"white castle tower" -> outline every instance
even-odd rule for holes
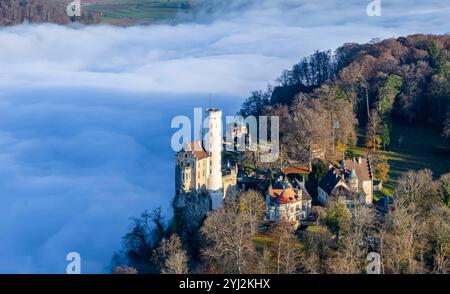
[[[221,207],[224,195],[223,191],[222,168],[222,114],[221,110],[215,109],[206,109],[209,114],[208,123],[209,133],[208,131],[207,143],[209,148],[210,164],[210,173],[208,179],[207,185],[207,189],[210,195],[211,199],[212,208],[213,210],[217,209]]]

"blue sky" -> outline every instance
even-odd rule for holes
[[[0,28],[0,210],[0,273],[65,273],[65,255],[70,251],[81,252],[83,272],[103,272],[127,228],[130,217],[139,214],[143,209],[161,206],[168,212],[173,194],[173,152],[170,148],[170,122],[173,116],[180,114],[191,115],[195,106],[206,106],[209,94],[216,98],[213,102],[224,108],[227,114],[233,114],[242,100],[251,90],[264,88],[300,58],[318,49],[333,49],[346,42],[366,42],[374,38],[385,38],[418,33],[450,33],[449,15],[450,1],[382,1],[382,17],[367,17],[365,8],[370,1],[324,1],[265,0],[250,2],[242,8],[240,1],[233,1],[211,14],[199,14],[196,22],[170,26],[165,25],[122,28],[108,26],[68,27],[45,24]]]

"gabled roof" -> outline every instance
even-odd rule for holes
[[[358,161],[349,160],[345,160],[345,172],[351,174],[354,169],[355,171],[357,176],[359,180],[366,181],[368,181],[372,179],[372,177],[371,173],[369,169],[369,163],[367,159],[361,159],[361,163],[360,165]]]
[[[318,186],[328,194],[330,194],[335,187],[341,182],[345,182],[342,175],[341,171],[333,167],[329,169],[329,171],[322,178],[320,181]]]
[[[186,152],[190,152],[199,160],[201,160],[209,157],[208,153],[205,151],[200,141],[194,141],[192,142],[186,146],[185,150]]]
[[[291,174],[309,174],[310,172],[309,168],[308,166],[300,165],[292,165],[294,166],[289,166],[283,169],[283,173],[286,175]]]

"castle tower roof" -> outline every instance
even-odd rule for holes
[[[358,177],[356,173],[356,170],[354,169],[353,168],[350,175],[350,179],[358,179]]]

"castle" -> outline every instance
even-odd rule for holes
[[[225,197],[234,194],[237,189],[237,175],[238,171],[236,165],[232,166],[229,161],[224,162],[222,154],[223,145],[222,124],[222,111],[218,109],[208,109],[207,126],[209,131],[205,137],[205,142],[197,141],[191,142],[185,145],[183,149],[176,154],[176,162],[175,189],[176,193],[174,203],[175,207],[183,210],[183,214],[189,219],[202,218],[208,211],[220,208]]]

